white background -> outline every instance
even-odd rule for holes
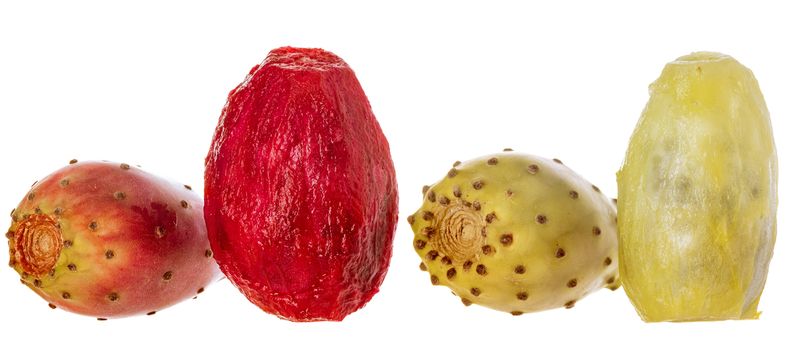
[[[778,347],[786,340],[791,311],[787,196],[788,133],[790,64],[788,9],[757,1],[725,2],[657,1],[655,5],[606,1],[554,2],[550,5],[517,5],[505,2],[411,1],[358,3],[285,1],[238,3],[224,0],[221,5],[137,1],[124,5],[62,1],[48,3],[2,1],[0,15],[0,212],[10,212],[34,181],[66,164],[69,159],[105,159],[142,165],[146,170],[202,188],[203,161],[227,93],[273,48],[284,45],[327,48],[345,59],[357,73],[391,146],[401,191],[401,214],[390,271],[378,295],[365,307],[340,323],[295,324],[268,315],[251,304],[226,280],[212,286],[200,297],[154,315],[104,322],[55,310],[18,282],[18,275],[2,263],[0,283],[0,347],[124,349],[157,347],[237,349],[345,348],[485,349],[520,348],[715,348]],[[645,324],[639,319],[622,290],[602,290],[579,302],[576,307],[514,317],[477,306],[465,307],[443,287],[432,287],[411,246],[412,233],[404,219],[421,204],[420,186],[439,180],[454,162],[508,148],[561,160],[612,196],[616,195],[615,173],[622,161],[629,137],[648,97],[647,88],[667,62],[698,49],[728,53],[755,71],[772,115],[781,168],[779,225],[775,255],[759,310],[765,311],[759,321]],[[0,260],[7,261],[7,251],[0,248]],[[11,224],[4,213],[0,225]]]

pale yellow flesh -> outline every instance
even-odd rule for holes
[[[777,182],[777,159],[768,112],[758,85],[751,71],[729,56],[705,52],[684,56],[666,66],[659,79],[651,85],[651,97],[632,136],[624,164],[618,175],[619,250],[620,274],[626,292],[644,321],[684,321],[758,318],[757,305],[766,279],[776,234]]]

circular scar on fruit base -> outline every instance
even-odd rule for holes
[[[20,222],[14,236],[15,244],[15,250],[14,257],[24,272],[34,276],[43,276],[50,272],[56,264],[63,247],[63,239],[61,234],[61,230],[56,220],[48,215],[40,214],[33,214]]]
[[[438,234],[431,236],[431,242],[442,255],[449,257],[453,261],[458,261],[475,260],[476,255],[481,251],[485,243],[485,238],[481,233],[485,225],[484,219],[478,210],[477,211],[460,203],[455,203],[446,207],[440,207],[436,215],[437,219],[432,227]]]

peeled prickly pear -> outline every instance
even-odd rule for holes
[[[22,276],[21,281],[50,303],[51,307],[104,319],[143,314],[151,314],[202,292],[204,288],[221,276],[210,250],[203,215],[203,200],[187,186],[170,182],[128,165],[108,162],[74,162],[35,184],[12,214],[13,222],[8,232],[11,266]]]
[[[646,321],[688,321],[758,318],[757,305],[765,283],[776,235],[777,181],[777,159],[769,115],[757,82],[751,71],[729,56],[716,53],[701,52],[682,57],[667,65],[658,80],[651,85],[651,97],[632,136],[623,166],[618,175],[621,278],[626,292],[641,317]]]
[[[599,190],[556,159],[552,160],[525,154],[507,152],[456,163],[440,182],[424,188],[424,204],[408,220],[414,232],[414,248],[422,260],[421,269],[429,271],[431,284],[449,286],[465,305],[477,304],[518,315],[525,313],[560,307],[571,308],[584,296],[605,286],[614,290],[619,287],[615,206]]]
[[[397,220],[397,184],[387,141],[352,70],[341,58],[325,50],[284,47],[272,51],[263,63],[252,70],[245,81],[230,93],[215,133],[205,172],[206,217],[210,240],[221,268],[248,299],[267,312],[292,321],[340,320],[366,304],[376,293],[386,274],[392,250],[392,242]]]

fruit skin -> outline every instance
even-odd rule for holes
[[[291,321],[340,320],[366,304],[377,291],[385,276],[391,255],[393,236],[397,221],[397,184],[388,144],[372,112],[366,97],[353,72],[342,59],[325,50],[284,47],[272,51],[261,65],[254,67],[244,82],[230,93],[218,125],[206,162],[205,185],[206,202],[205,213],[211,244],[222,270],[249,300],[265,311]]]
[[[729,56],[708,52],[700,52],[679,58],[666,66],[658,80],[651,85],[651,97],[632,136],[623,166],[618,175],[621,273],[626,293],[644,321],[690,321],[758,318],[757,306],[767,275],[776,235],[777,185],[777,159],[769,115],[757,82],[751,71]]]
[[[599,190],[560,162],[526,154],[505,152],[456,163],[444,178],[435,184],[424,188],[424,202],[420,209],[407,218],[414,232],[413,246],[422,260],[421,267],[429,272],[432,284],[448,286],[466,305],[477,304],[516,315],[560,307],[570,308],[584,296],[605,286],[615,290],[619,287],[615,206]]]
[[[36,183],[12,213],[12,224],[8,232],[11,265],[22,277],[21,281],[53,306],[76,313],[107,319],[155,312],[194,296],[221,276],[211,253],[202,216],[203,200],[186,186],[170,182],[126,164],[106,162],[73,162]]]

